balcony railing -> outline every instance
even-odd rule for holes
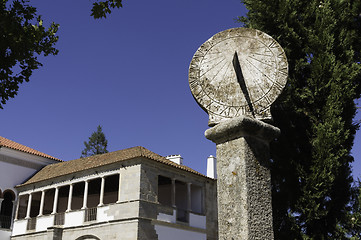
[[[97,207],[93,207],[95,208],[91,208],[85,209],[84,222],[95,221],[97,218]]]
[[[10,229],[11,223],[11,216],[1,215],[0,216],[0,228]]]
[[[59,226],[64,225],[65,213],[57,213],[58,214],[55,214],[54,219],[54,223],[55,227],[57,225]]]

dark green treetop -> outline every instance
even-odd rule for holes
[[[239,19],[245,26],[262,30],[277,40],[285,50],[289,64],[289,76],[288,83],[283,93],[271,109],[275,125],[281,129],[282,135],[271,144],[273,211],[275,239],[348,239],[353,235],[350,226],[350,202],[352,194],[352,179],[350,165],[354,160],[351,153],[355,133],[359,125],[353,120],[356,112],[354,100],[360,97],[361,89],[361,0],[242,0],[249,11],[247,16]]]
[[[92,133],[90,137],[88,142],[84,141],[85,148],[84,149],[81,154],[81,157],[87,157],[99,154],[107,153],[108,152],[107,147],[108,142],[102,130],[102,128],[100,125],[97,127],[97,131]]]
[[[7,100],[14,97],[17,93],[19,88],[19,83],[28,82],[31,75],[34,70],[43,65],[38,61],[37,56],[43,54],[46,56],[50,54],[55,55],[59,52],[54,46],[58,39],[56,33],[58,29],[58,25],[54,23],[47,29],[43,26],[43,22],[41,18],[37,13],[35,8],[28,5],[28,1],[24,0],[12,1],[12,4],[7,4],[8,0],[1,0],[0,5],[0,108],[2,109]]]

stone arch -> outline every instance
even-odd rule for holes
[[[0,214],[1,218],[0,220],[2,229],[3,228],[10,228],[11,224],[12,215],[13,211],[13,202],[15,199],[15,193],[11,190],[7,189],[2,193],[3,199],[3,200],[1,203]]]
[[[11,200],[14,201],[15,201],[16,197],[15,193],[11,190],[10,189],[6,189],[4,192],[3,191],[1,196],[3,196],[1,197],[5,199],[5,195],[10,196],[11,196]],[[1,189],[0,191],[1,193]]]
[[[76,238],[76,240],[101,240],[101,239],[93,235],[86,235]]]

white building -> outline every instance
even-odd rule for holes
[[[196,240],[217,239],[216,183],[214,179],[207,177],[184,165],[180,156],[168,156],[169,160],[142,147],[135,147],[100,155],[47,165],[26,181],[17,182],[18,186],[13,191],[15,195],[19,191],[19,198],[15,197],[16,207],[15,219],[12,225],[12,239],[52,239],[56,240],[65,239],[122,239],[126,240],[143,239],[179,240],[183,239]]]
[[[1,208],[0,215],[0,239],[3,240],[10,239],[14,212],[14,207],[18,199],[17,197],[18,193],[15,186],[21,184],[38,171],[45,166],[54,163],[60,162],[62,161],[51,156],[25,146],[0,136],[0,204]]]

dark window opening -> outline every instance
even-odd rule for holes
[[[83,205],[84,191],[85,183],[83,182],[78,182],[80,183],[76,183],[73,185],[72,202],[71,209],[73,210],[77,210],[81,209]]]
[[[64,213],[67,209],[68,198],[69,194],[69,190],[70,186],[68,184],[67,186],[63,186],[59,188],[58,196],[57,209],[57,213]]]
[[[36,192],[32,194],[32,198],[30,212],[30,216],[31,218],[36,217],[39,215],[40,206],[41,194],[43,193],[39,192]]]
[[[97,207],[99,203],[100,197],[100,191],[101,183],[101,179],[95,179],[88,182],[88,190],[87,207],[90,208]]]
[[[202,214],[203,212],[203,190],[201,186],[193,185],[192,183],[191,188],[191,211],[197,213]]]
[[[177,221],[186,222],[188,222],[188,217],[189,213],[187,208],[187,187],[186,183],[179,181],[176,180],[175,183],[175,202],[177,209]]]
[[[113,175],[105,177],[105,181],[104,194],[103,203],[105,204],[116,203],[118,199],[119,181],[119,174],[114,174],[116,175]]]
[[[19,198],[19,206],[18,210],[17,219],[24,219],[26,217],[27,207],[29,196],[28,194],[24,195],[20,195]]]
[[[158,176],[158,201],[159,203],[164,205],[171,206],[172,204],[172,181],[170,178],[162,176]]]
[[[47,215],[52,213],[54,200],[55,193],[55,189],[50,189],[45,191],[44,204],[43,211],[43,215]]]

